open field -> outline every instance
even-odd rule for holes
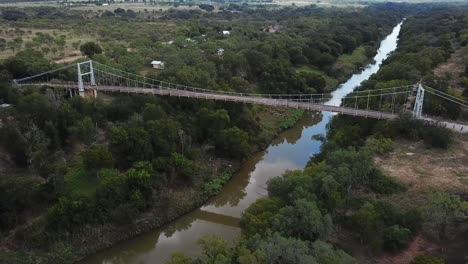
[[[468,194],[468,135],[454,135],[455,140],[451,147],[447,150],[427,149],[422,142],[397,141],[395,144],[395,150],[386,156],[382,157],[376,157],[374,162],[388,175],[397,179],[410,188],[410,192],[415,192],[430,188],[439,188],[450,192]]]

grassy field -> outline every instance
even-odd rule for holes
[[[365,63],[368,59],[366,55],[365,54],[365,49],[362,45],[354,50],[352,54],[344,54],[339,57],[337,61],[337,63],[344,64],[352,65],[356,65]]]
[[[0,31],[0,38],[1,38],[8,42],[12,41],[16,38],[21,38],[22,43],[13,48],[8,47],[0,52],[0,59],[4,59],[27,47],[34,44],[34,39],[38,37],[38,34],[47,34],[53,38],[56,38],[60,36],[65,36],[65,44],[62,48],[52,43],[52,44],[45,43],[39,44],[41,48],[46,48],[47,52],[43,51],[47,58],[53,61],[66,59],[68,57],[82,54],[79,50],[79,44],[89,41],[96,41],[95,36],[85,35],[77,35],[67,31],[56,29],[45,29],[23,28],[16,28],[6,27]]]

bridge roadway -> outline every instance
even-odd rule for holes
[[[366,110],[337,106],[299,101],[295,101],[286,99],[279,99],[242,95],[233,95],[218,93],[212,93],[191,91],[167,88],[153,88],[131,87],[120,86],[98,85],[93,86],[87,86],[86,88],[98,91],[107,92],[129,93],[142,94],[162,95],[180,97],[197,98],[201,99],[238,102],[254,104],[259,104],[271,106],[279,106],[293,108],[299,108],[314,111],[325,111],[355,116],[367,117],[379,119],[395,119],[399,116],[396,114],[382,112],[370,110]],[[76,84],[64,84],[42,83],[33,85],[38,85],[76,89],[78,88]]]

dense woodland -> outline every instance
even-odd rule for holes
[[[291,127],[302,115],[302,111],[183,99],[120,95],[101,95],[96,99],[71,98],[64,92],[46,88],[19,88],[11,85],[11,80],[59,67],[50,60],[71,50],[78,50],[95,60],[120,69],[168,81],[215,90],[278,93],[304,93],[329,91],[372,57],[379,42],[403,17],[409,17],[402,30],[401,47],[363,89],[415,82],[422,78],[438,83],[429,73],[432,68],[449,57],[455,42],[466,45],[466,9],[395,4],[381,4],[359,9],[286,8],[273,11],[243,7],[240,12],[222,11],[170,10],[166,12],[136,12],[120,9],[109,12],[85,12],[59,8],[1,9],[2,40],[0,47],[15,53],[0,64],[0,98],[12,106],[1,109],[0,145],[2,165],[0,177],[0,263],[67,263],[143,231],[160,226],[198,206],[220,190],[238,164],[252,153],[265,147],[279,131]],[[345,252],[346,242],[337,237],[337,230],[342,229],[373,252],[403,250],[418,232],[424,232],[438,239],[447,239],[466,222],[467,203],[456,196],[437,191],[427,193],[432,202],[421,208],[398,208],[384,199],[387,195],[404,194],[405,187],[381,173],[372,163],[373,153],[384,153],[391,149],[392,138],[406,136],[427,141],[428,146],[447,148],[451,135],[443,129],[430,128],[403,116],[399,122],[389,122],[336,118],[329,127],[328,138],[321,152],[304,171],[294,171],[271,181],[268,186],[269,197],[260,199],[248,209],[242,219],[243,239],[234,249],[218,238],[201,239],[206,251],[194,260],[177,254],[171,263],[356,263],[355,259]],[[155,59],[166,61],[166,68],[161,71],[151,70],[149,63]],[[455,114],[448,105],[441,105],[440,115]],[[56,77],[74,80],[72,71]],[[440,215],[440,221],[427,221],[431,215]],[[407,65],[414,65],[413,70],[398,72]],[[433,83],[434,88],[450,89]],[[76,41],[83,36],[90,41]]]
[[[383,174],[373,163],[374,155],[383,155],[393,150],[393,140],[401,138],[408,140],[423,140],[428,148],[448,149],[453,139],[449,131],[413,120],[407,115],[402,115],[398,121],[381,121],[342,116],[335,117],[329,125],[327,136],[320,154],[314,157],[304,171],[291,171],[268,182],[268,197],[259,199],[244,212],[241,222],[243,236],[241,242],[233,248],[221,239],[214,237],[199,239],[204,250],[200,256],[192,258],[179,254],[174,255],[171,264],[180,263],[358,263],[371,260],[387,253],[403,252],[417,235],[422,235],[442,245],[450,243],[455,237],[465,236],[468,225],[468,203],[462,196],[435,189],[427,189],[418,194],[421,201],[412,201],[408,205],[409,194],[406,186]],[[460,95],[462,91],[452,90],[446,80],[435,77],[432,71],[438,64],[446,60],[456,49],[466,47],[467,27],[466,9],[438,8],[424,11],[408,18],[401,31],[399,48],[386,62],[379,72],[359,89],[371,89],[411,84],[421,79],[439,89]],[[443,257],[422,255],[415,258],[411,263],[445,263]],[[439,102],[429,102],[440,105],[438,114],[450,116],[452,108]],[[354,253],[358,253],[359,258],[353,258]],[[458,259],[459,263],[463,263],[463,259]]]

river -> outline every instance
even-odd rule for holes
[[[314,134],[326,134],[326,126],[333,114],[329,112],[307,116],[290,129],[280,134],[265,151],[257,153],[244,164],[223,189],[222,193],[211,199],[202,207],[180,218],[167,226],[144,234],[135,238],[118,244],[106,250],[84,259],[80,264],[154,264],[163,263],[168,260],[173,251],[180,251],[192,256],[201,250],[196,242],[202,235],[217,235],[229,241],[234,241],[240,236],[239,219],[243,211],[258,198],[266,195],[266,182],[271,178],[282,174],[288,170],[301,169],[305,167],[311,156],[320,151],[321,142],[313,139]],[[361,72],[353,75],[332,93],[332,99],[326,104],[339,105],[342,98],[351,92],[364,81],[379,70],[380,65],[397,46],[398,37],[402,22],[393,28],[393,32],[383,40],[373,62],[365,67]]]

